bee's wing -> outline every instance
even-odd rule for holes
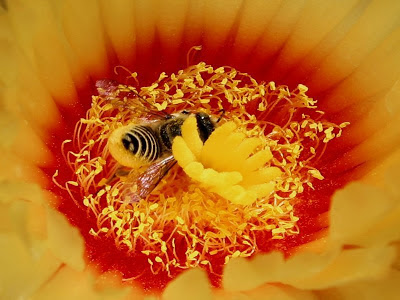
[[[106,97],[111,97],[116,94],[115,93],[118,88],[119,83],[117,81],[113,80],[104,79],[102,80],[97,80],[95,84],[99,96]]]
[[[136,90],[137,89],[127,86],[125,91],[118,90],[120,86],[126,86],[120,84],[114,80],[109,80],[105,79],[96,81],[96,86],[98,94],[102,97],[108,100],[116,106],[129,110],[139,115],[141,119],[150,120],[158,120],[167,118],[168,114],[162,111],[158,111],[154,106],[140,95]],[[125,99],[124,102],[120,100]]]
[[[139,200],[144,198],[148,196],[154,189],[158,185],[161,180],[168,172],[176,162],[176,161],[172,155],[158,161],[151,165],[142,173],[138,177],[136,182],[137,190],[136,194],[132,196],[131,202],[139,201]]]

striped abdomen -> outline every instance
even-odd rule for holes
[[[152,162],[161,156],[161,150],[158,138],[154,131],[151,127],[147,126],[139,125],[134,125],[122,138],[122,143],[125,149],[129,151],[139,159],[144,160],[148,162]]]

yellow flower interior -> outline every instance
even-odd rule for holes
[[[184,123],[182,127],[182,137],[175,137],[173,144],[173,154],[178,163],[191,178],[202,184],[207,188],[235,204],[249,205],[253,203],[258,199],[268,197],[274,189],[275,185],[275,180],[281,173],[280,169],[276,167],[265,167],[266,163],[273,157],[269,148],[255,150],[263,143],[257,138],[247,138],[245,133],[234,131],[237,127],[234,122],[230,121],[217,128],[203,145],[198,132],[197,122],[195,117],[191,116]]]
[[[105,98],[103,89],[99,88],[100,96],[93,96],[92,105],[86,116],[77,123],[73,139],[63,142],[63,152],[66,160],[73,170],[73,178],[59,186],[69,192],[76,204],[91,213],[98,220],[89,233],[96,237],[113,237],[117,247],[131,253],[140,253],[146,256],[152,273],[167,272],[170,276],[174,270],[202,266],[213,272],[212,260],[217,257],[227,263],[232,257],[249,257],[258,251],[256,232],[268,232],[273,240],[300,233],[293,207],[306,186],[313,188],[313,180],[323,180],[322,174],[312,164],[324,153],[327,142],[340,135],[347,123],[337,125],[324,120],[322,111],[316,110],[316,101],[306,95],[307,88],[301,84],[292,92],[285,86],[276,86],[274,82],[259,83],[249,75],[228,67],[215,68],[202,62],[168,76],[163,72],[151,86],[137,88],[126,85],[118,85],[114,91]],[[149,196],[139,201],[131,201],[138,188],[136,181],[139,171],[133,167],[123,174],[119,172],[121,166],[126,164],[110,153],[109,142],[115,132],[133,121],[143,118],[143,99],[155,110],[173,113],[184,110],[195,111],[204,111],[213,116],[219,115],[220,110],[226,107],[225,115],[210,138],[203,144],[196,133],[194,120],[189,117],[182,127],[182,137],[175,138],[173,153],[184,171],[177,167],[172,168]],[[268,121],[276,106],[287,118],[282,126]],[[256,115],[247,111],[250,105],[256,108]],[[133,72],[132,76],[137,82],[137,74]],[[57,183],[57,172],[52,179]]]
[[[12,180],[24,179],[44,185],[44,181],[37,178],[40,170],[35,165],[49,160],[50,155],[44,155],[46,147],[35,134],[57,123],[58,111],[52,100],[68,105],[75,100],[75,90],[89,73],[98,75],[107,65],[102,32],[111,40],[110,46],[124,65],[135,65],[136,53],[139,61],[150,50],[154,40],[160,38],[164,53],[172,54],[159,57],[177,57],[183,41],[189,45],[204,40],[206,48],[223,49],[232,32],[237,33],[232,51],[235,58],[268,69],[270,65],[262,64],[271,56],[279,55],[272,73],[284,75],[279,69],[291,71],[294,65],[297,78],[311,78],[312,86],[322,91],[335,86],[326,102],[333,110],[348,114],[342,118],[347,121],[355,111],[363,115],[351,119],[364,123],[347,131],[348,140],[366,144],[351,151],[344,159],[353,158],[355,165],[367,162],[368,166],[359,173],[363,176],[390,153],[397,152],[384,162],[388,167],[398,160],[398,119],[399,90],[398,72],[400,64],[398,45],[399,32],[397,26],[400,6],[395,1],[379,2],[344,1],[338,6],[336,1],[298,1],[236,1],[237,5],[226,6],[224,1],[183,1],[176,5],[163,1],[119,1],[8,1],[9,12],[2,11],[2,17],[11,17],[13,22],[2,22],[2,29],[7,28],[2,49],[2,85],[5,89],[3,99],[16,108],[21,105],[24,111],[22,117],[14,118],[14,110],[7,107],[0,118],[4,122],[2,143],[8,143],[13,138],[29,145],[29,149],[16,143],[11,150],[18,155],[9,155],[7,147],[0,162],[3,179]],[[18,239],[6,239],[6,234],[2,234],[4,267],[2,295],[6,298],[30,297],[33,292],[41,287],[34,299],[52,298],[61,295],[65,298],[116,298],[108,288],[105,295],[84,294],[80,285],[92,286],[94,281],[77,272],[67,272],[65,262],[53,269],[40,262],[37,252],[22,255],[13,242],[23,240],[27,236],[19,231],[15,235]],[[301,299],[334,299],[377,298],[388,299],[399,294],[400,273],[396,269],[381,281],[363,281],[354,285],[354,277],[361,273],[355,267],[345,277],[336,269],[330,269],[331,273],[341,277],[333,283],[338,286],[316,296],[299,284],[300,291],[281,284],[265,284],[265,280],[260,282],[261,288],[250,293],[227,294],[226,298],[233,297]],[[344,212],[357,211],[350,219],[334,215],[338,221],[350,220],[340,228],[348,234],[347,229],[361,222],[356,218],[365,216],[358,208],[366,209],[364,201],[351,207],[345,207],[354,199],[370,197],[371,212],[382,208],[382,195],[389,190],[398,192],[397,181],[396,186],[380,191],[377,197],[372,197],[369,190],[360,198],[360,190],[344,195],[341,200]],[[192,276],[185,272],[184,276],[170,286],[184,299],[190,293],[202,299],[209,299],[198,295],[209,287],[206,276]],[[283,268],[270,268],[276,261],[272,259],[261,265],[254,259],[254,279],[264,278],[259,274],[279,272]],[[288,265],[282,266],[291,270],[286,277],[304,277],[304,270],[310,270],[309,265]],[[250,277],[246,269],[239,269],[236,281],[231,283],[232,288]],[[370,220],[363,221],[376,231],[374,235],[381,237],[386,234]],[[15,197],[14,204],[27,203],[34,195],[30,192],[24,197]],[[377,184],[376,174],[383,175],[382,166],[379,172],[375,170],[368,175],[371,184]],[[10,124],[21,127],[20,136],[8,134]],[[376,253],[376,262],[381,263],[386,253]],[[43,220],[36,212],[30,215],[34,221]],[[398,222],[388,222],[390,229],[399,228]],[[5,39],[10,31],[11,23],[14,29],[10,41]],[[371,269],[360,263],[367,275],[372,275]],[[32,267],[23,257],[31,257],[35,263]],[[30,267],[29,277],[19,269]],[[398,178],[398,172],[387,177],[394,181]],[[359,237],[370,238],[370,229]],[[14,191],[24,191],[24,186],[15,186]],[[47,253],[39,257],[51,260],[52,256]],[[167,299],[178,299],[175,293]],[[365,262],[373,261],[370,257],[366,257]],[[142,298],[136,293],[131,298]],[[30,249],[25,242],[22,247]],[[375,34],[370,35],[372,26]],[[321,288],[315,284],[312,289]],[[185,21],[190,15],[190,23]]]

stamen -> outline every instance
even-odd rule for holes
[[[276,86],[274,82],[259,83],[249,75],[228,67],[215,68],[202,62],[168,76],[164,73],[152,84],[139,90],[131,86],[111,83],[107,88],[99,87],[99,96],[93,96],[92,105],[85,117],[77,123],[72,142],[64,141],[62,150],[67,163],[73,171],[72,178],[63,185],[56,183],[74,196],[78,205],[85,207],[90,215],[96,218],[96,227],[90,228],[90,234],[99,239],[112,237],[116,247],[134,255],[146,255],[150,271],[154,273],[165,272],[171,276],[178,270],[201,266],[213,273],[221,263],[227,263],[232,257],[249,257],[259,250],[259,239],[266,233],[273,239],[280,239],[299,234],[295,207],[300,200],[300,196],[306,189],[313,188],[314,180],[323,180],[324,176],[315,166],[331,140],[340,136],[347,123],[337,125],[323,119],[323,112],[317,110],[316,101],[306,95],[307,87],[300,85],[291,92],[287,86]],[[113,132],[133,122],[140,124],[148,122],[159,112],[172,114],[184,110],[204,112],[217,119],[224,110],[224,116],[204,145],[198,136],[195,123],[189,117],[182,127],[183,136],[175,139],[174,145],[181,143],[175,157],[184,170],[175,165],[145,199],[133,200],[138,191],[137,177],[142,170],[122,167],[109,152],[108,139]],[[221,148],[228,143],[232,149]],[[137,74],[132,74],[133,79],[137,80]],[[212,183],[216,177],[218,184]]]

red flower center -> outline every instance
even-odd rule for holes
[[[154,83],[147,86],[111,85],[112,96],[107,91],[92,100],[87,94],[96,94],[92,86],[81,93],[81,104],[88,114],[76,115],[73,108],[64,110],[66,128],[58,128],[51,143],[52,148],[57,157],[57,165],[47,171],[50,176],[57,170],[56,181],[66,187],[62,189],[55,185],[52,189],[62,199],[59,208],[81,232],[85,239],[88,261],[98,266],[99,272],[112,271],[120,272],[125,280],[138,280],[147,289],[160,289],[184,269],[198,265],[208,270],[212,283],[219,286],[224,264],[232,257],[241,256],[249,257],[255,253],[276,250],[283,251],[288,257],[298,246],[322,237],[328,226],[327,214],[332,194],[348,181],[349,177],[338,178],[326,161],[337,156],[338,141],[333,142],[333,146],[326,147],[327,143],[340,133],[342,127],[330,122],[329,116],[318,110],[313,99],[306,96],[306,89],[303,85],[291,91],[286,86],[277,86],[273,83],[259,83],[248,75],[229,68],[215,68],[202,64],[202,72],[198,71],[199,65],[190,67],[174,75],[156,76]],[[122,197],[127,194],[129,175],[114,177],[120,165],[107,151],[107,141],[110,134],[120,126],[139,119],[142,111],[136,108],[144,98],[156,112],[164,110],[169,114],[187,109],[207,111],[211,116],[218,116],[222,107],[226,112],[224,118],[235,120],[242,125],[248,137],[261,136],[270,144],[262,145],[272,150],[273,158],[269,164],[282,170],[282,179],[277,181],[274,193],[250,206],[235,205],[207,190],[195,191],[196,185],[176,165],[154,191],[139,202],[124,201]],[[195,213],[186,207],[201,206]],[[115,80],[124,81],[120,77],[115,76]],[[71,140],[70,147],[66,140]]]

